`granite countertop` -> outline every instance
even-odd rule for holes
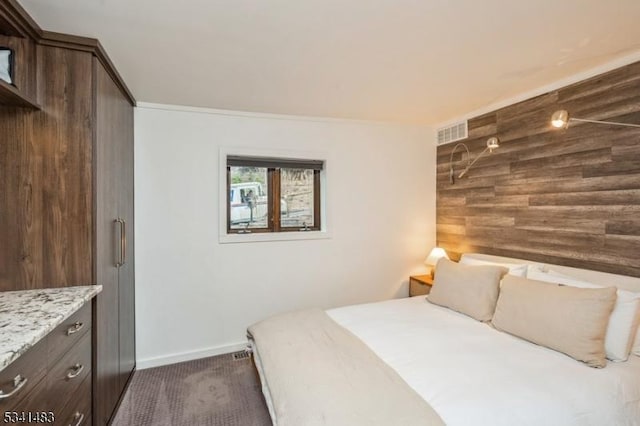
[[[90,300],[102,290],[102,286],[82,286],[18,291],[0,292],[0,372],[48,334]]]

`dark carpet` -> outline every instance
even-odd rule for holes
[[[217,426],[271,426],[271,420],[261,390],[260,382],[251,359],[234,360],[231,354],[227,354],[208,358],[139,371],[135,374],[112,424],[114,426],[143,426],[147,425],[188,426],[206,425]]]

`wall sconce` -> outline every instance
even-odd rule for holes
[[[449,258],[445,250],[439,247],[433,248],[424,262],[426,265],[431,267],[431,276],[433,279],[435,270],[435,266],[441,258],[449,259]]]
[[[552,114],[551,121],[551,125],[555,128],[561,128],[568,129],[570,121],[583,122],[611,125],[629,127],[633,127],[640,128],[640,125],[636,124],[604,121],[584,119],[575,118],[570,116],[567,110],[557,110]]]
[[[458,175],[458,179],[464,178],[463,177],[479,159],[488,151],[492,153],[494,149],[499,148],[499,139],[496,137],[490,137],[486,143],[487,146],[472,162],[469,150],[466,144],[462,143],[457,144],[454,148],[451,153],[450,160],[450,169],[449,173],[450,179],[450,183],[454,185],[454,173],[453,156],[456,150],[459,146],[463,146],[466,149],[468,158],[468,163],[465,169]]]

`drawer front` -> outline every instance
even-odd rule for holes
[[[80,385],[84,379],[91,376],[91,333],[85,333],[81,340],[64,355],[55,365],[51,367],[47,375],[49,401],[50,410],[58,411],[68,403],[71,398],[75,396]]]
[[[430,293],[431,288],[432,287],[419,281],[414,279],[410,279],[410,296],[427,295]]]
[[[91,415],[91,374],[83,380],[77,391],[72,397],[64,408],[56,413],[54,424],[62,426],[82,426],[80,425],[90,426],[92,422]]]
[[[15,411],[15,409],[28,394],[30,394],[43,379],[46,373],[46,365],[47,339],[45,338],[34,346],[12,363],[0,372],[0,389],[2,393],[0,400],[0,412],[11,411]]]
[[[0,412],[3,416],[6,412],[25,413],[37,413],[46,412],[51,409],[47,397],[47,386],[46,379],[43,379],[38,383],[16,404],[10,409]],[[25,420],[25,424],[29,422]]]
[[[53,366],[60,357],[62,356],[87,333],[91,328],[91,303],[87,303],[57,327],[48,336],[48,360],[49,366]]]

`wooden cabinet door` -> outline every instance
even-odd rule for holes
[[[117,128],[117,142],[119,149],[119,183],[118,187],[119,193],[119,216],[124,221],[125,235],[125,244],[124,263],[119,269],[119,312],[120,386],[123,390],[135,366],[135,320],[134,316],[135,304],[134,271],[134,148],[133,121],[133,108],[125,97],[121,94],[118,100],[118,116],[117,123],[114,123]]]
[[[30,95],[37,94],[42,111],[4,106],[0,106],[0,291],[72,286],[92,284],[93,201],[92,196],[92,86],[91,81],[92,57],[88,52],[36,45],[28,41],[0,36],[0,44],[16,48],[17,59],[28,63],[18,62],[16,80]],[[26,72],[25,65],[32,73],[29,79],[20,72]]]
[[[120,225],[118,221],[120,157],[118,146],[116,143],[118,131],[117,120],[119,116],[119,91],[98,60],[94,59],[93,63],[96,89],[95,112],[96,182],[95,180],[96,207],[96,279],[98,284],[103,286],[102,292],[96,297],[94,320],[95,327],[93,403],[94,420],[96,425],[106,425],[111,417],[121,393],[120,378],[119,269],[117,265],[120,259]]]

